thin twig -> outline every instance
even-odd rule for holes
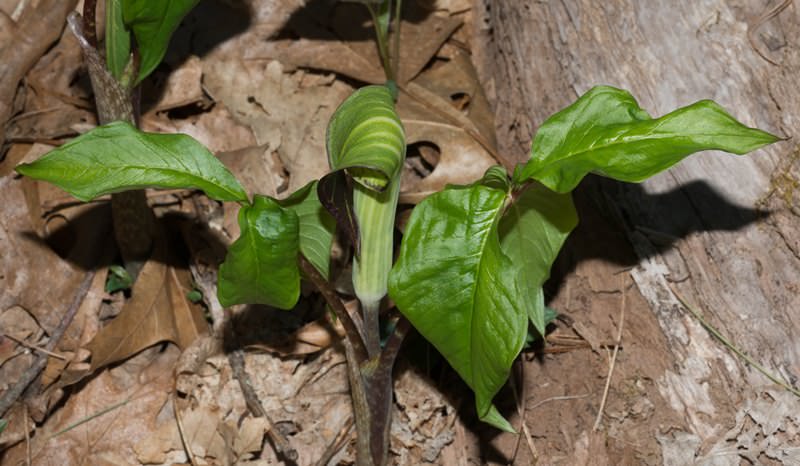
[[[32,461],[31,449],[30,434],[28,424],[29,414],[27,405],[24,406],[23,421],[23,426],[25,434],[26,448],[26,466],[32,466]]]
[[[60,354],[53,352],[47,350],[36,345],[30,344],[21,339],[9,334],[3,334],[3,336],[8,338],[27,348],[34,350],[58,359],[66,361],[67,359],[66,357]]]
[[[236,349],[228,353],[228,358],[231,365],[234,376],[239,382],[244,397],[248,408],[253,416],[263,418],[267,424],[267,432],[279,455],[292,462],[296,461],[298,457],[298,453],[291,445],[284,435],[276,429],[261,403],[254,389],[251,381],[246,371],[243,351],[240,349]]]
[[[541,406],[550,402],[557,401],[561,401],[579,399],[586,398],[590,396],[590,394],[584,394],[582,395],[575,395],[555,396],[542,400],[532,405],[528,410],[531,411]]]
[[[796,396],[800,397],[800,390],[779,379],[773,375],[763,366],[748,355],[742,350],[734,345],[715,328],[703,318],[701,314],[677,293],[675,289],[672,289],[673,294],[682,305],[686,309],[693,315],[706,330],[737,355],[746,362],[752,366],[770,380]]]
[[[61,321],[51,335],[45,349],[52,352],[75,317],[85,296],[88,292],[96,272],[92,270],[87,272],[76,293],[73,300],[62,317]],[[44,369],[47,363],[47,356],[43,355],[39,355],[30,368],[23,373],[19,380],[13,387],[6,391],[0,399],[0,416],[3,416],[29,385]]]
[[[196,460],[193,453],[191,446],[186,440],[184,431],[185,432],[180,412],[177,402],[173,394],[173,405],[177,427],[182,445],[189,461],[192,466],[196,466],[197,464]]]
[[[352,430],[354,423],[354,419],[351,415],[347,420],[334,439],[314,465],[317,466],[327,466],[331,460],[342,448],[349,437],[349,435]]]
[[[521,393],[519,393],[513,372],[509,380],[516,402],[517,411],[520,418],[521,429],[525,438],[529,450],[532,456],[531,464],[537,464],[539,458],[538,451],[534,444],[525,419],[526,409],[526,393],[524,361],[520,361],[520,371]],[[521,441],[521,435],[518,434],[513,455],[509,464],[513,464],[518,452]]]
[[[625,275],[621,275],[622,285],[621,293],[622,293],[620,309],[620,317],[616,340],[610,362],[608,372],[601,402],[593,428],[593,431],[597,431],[600,425],[607,400],[611,381],[617,358],[621,342],[625,313],[626,302]]]
[[[351,316],[331,285],[301,253],[298,261],[301,270],[306,276],[316,287],[342,324],[345,331],[346,337],[352,346],[354,355],[357,363],[359,367],[364,362],[368,360],[368,355],[363,338]]]
[[[774,65],[779,66],[780,64],[772,59],[758,47],[755,34],[760,27],[773,18],[777,16],[791,4],[793,0],[785,0],[763,13],[754,21],[748,25],[747,32],[747,37],[750,44],[754,51],[766,61]]]

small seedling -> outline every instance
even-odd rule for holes
[[[218,293],[222,304],[259,303],[290,310],[299,300],[301,278],[309,279],[319,287],[345,326],[362,464],[385,463],[391,396],[391,369],[398,344],[390,340],[381,348],[379,309],[386,290],[404,317],[434,346],[475,392],[478,416],[484,421],[506,431],[514,431],[491,402],[507,379],[512,363],[527,341],[529,323],[542,336],[548,319],[542,288],[560,248],[578,221],[570,193],[589,172],[628,182],[640,182],[698,151],[714,149],[742,155],[779,139],[738,122],[712,101],[701,101],[655,119],[650,117],[627,92],[606,86],[595,87],[543,123],[533,140],[530,160],[509,175],[500,165],[490,168],[482,179],[468,186],[451,186],[425,199],[414,210],[406,228],[396,263],[392,264],[393,224],[405,145],[402,123],[395,113],[391,91],[386,86],[369,86],[356,91],[333,114],[326,138],[332,173],[281,200],[259,195],[250,199],[234,176],[206,149],[188,136],[147,134],[123,122],[99,127],[29,164],[17,166],[19,174],[51,182],[84,201],[112,192],[143,187],[200,189],[213,199],[239,202],[241,237],[232,244],[220,269]],[[363,324],[360,331],[327,286],[334,225],[354,244],[353,283],[361,304]],[[399,323],[394,331],[401,339],[405,327]]]
[[[396,262],[392,263],[394,222],[406,145],[402,122],[394,110],[395,86],[391,85],[360,88],[335,111],[327,131],[327,149],[331,173],[281,200],[260,195],[250,198],[238,181],[208,150],[187,135],[147,134],[122,121],[101,126],[56,149],[35,162],[16,167],[20,174],[53,183],[84,201],[109,193],[148,187],[198,189],[214,200],[238,202],[241,235],[231,246],[219,272],[218,297],[223,305],[258,303],[291,310],[298,302],[303,278],[315,284],[345,328],[345,344],[357,432],[357,461],[359,465],[386,464],[389,438],[393,362],[409,323],[434,345],[474,392],[479,419],[505,431],[514,431],[491,401],[509,377],[510,367],[528,340],[530,326],[541,336],[552,316],[546,307],[542,288],[555,258],[578,220],[570,193],[589,172],[628,182],[641,182],[699,151],[715,149],[741,155],[779,140],[768,133],[742,125],[712,101],[701,101],[657,118],[650,117],[627,91],[605,86],[594,87],[569,106],[544,121],[533,139],[530,159],[509,174],[500,166],[491,167],[480,180],[465,186],[451,186],[426,198],[415,208],[406,227]],[[330,283],[330,251],[336,228],[353,246],[352,281],[361,306],[361,319],[350,316]],[[394,72],[386,43],[392,1],[365,2],[373,14],[381,52],[390,82]],[[380,342],[380,309],[387,292],[401,314],[387,340]]]

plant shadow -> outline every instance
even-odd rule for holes
[[[641,185],[621,182],[599,177],[589,177],[574,191],[574,199],[579,215],[580,223],[568,239],[553,267],[551,277],[545,285],[545,293],[547,298],[555,296],[567,277],[583,262],[598,259],[624,267],[634,267],[642,259],[634,251],[627,236],[634,232],[641,234],[652,244],[654,253],[663,254],[668,252],[678,241],[696,233],[707,233],[739,230],[770,216],[771,211],[737,205],[706,181],[693,181],[666,192],[657,194],[648,193]]]
[[[356,2],[343,2],[327,0],[311,0],[293,12],[273,39],[309,39],[339,41],[375,41],[375,35],[367,8]],[[401,17],[403,21],[413,23],[421,23],[435,10],[429,2],[404,2]]]

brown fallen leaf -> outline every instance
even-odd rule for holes
[[[270,150],[276,151],[284,168],[290,174],[287,189],[282,195],[289,194],[312,180],[322,177],[328,170],[324,139],[328,121],[336,108],[352,91],[351,87],[339,81],[325,81],[320,85],[308,85],[304,72],[284,73],[282,65],[276,61],[247,61],[235,58],[231,59],[211,59],[204,61],[204,82],[207,90],[214,100],[226,105],[238,120],[252,128],[259,146],[268,146]]]
[[[276,197],[278,193],[286,190],[287,182],[283,166],[276,151],[267,144],[262,146],[252,146],[244,149],[218,154],[218,158],[234,175],[242,184],[249,194],[261,194]]]
[[[180,107],[202,101],[204,97],[201,83],[202,71],[201,60],[196,56],[191,56],[177,68],[173,70],[162,79],[164,82],[156,84],[161,90],[149,89],[148,85],[152,83],[153,79],[145,81],[145,87],[142,95],[155,95],[159,96],[158,102],[149,103],[147,113],[150,114]],[[161,77],[158,72],[156,78]]]
[[[335,328],[331,328],[326,319],[319,319],[321,320],[309,322],[287,337],[279,343],[269,344],[260,343],[249,345],[248,348],[258,349],[268,351],[275,352],[283,356],[298,356],[316,353],[331,346],[342,337],[344,336],[344,329],[338,321]]]
[[[167,402],[174,380],[172,369],[178,355],[178,349],[171,347],[163,351],[145,351],[111,370],[104,371],[89,380],[64,401],[64,405],[50,415],[45,423],[36,429],[36,435],[31,438],[30,450],[32,460],[30,464],[55,465],[69,464],[106,465],[138,464],[132,447],[155,430]],[[3,464],[26,464],[26,446],[24,442],[4,452]]]
[[[149,260],[142,269],[133,287],[131,300],[127,301],[119,315],[108,325],[102,328],[87,346],[92,354],[90,373],[98,369],[125,359],[159,342],[170,341],[182,349],[187,347],[193,340],[206,331],[206,325],[199,307],[188,302],[186,294],[191,288],[187,271],[177,269],[155,260]]]
[[[368,83],[383,83],[386,79],[375,44],[374,34],[367,11],[362,5],[339,3],[334,5],[332,11],[322,11],[318,8],[298,10],[286,27],[300,39],[287,39],[268,42],[261,47],[249,51],[245,57],[276,59],[289,66],[332,71]],[[401,26],[399,84],[407,83],[418,75],[444,43],[461,24],[460,18],[433,13],[412,21],[404,20]]]
[[[235,151],[255,145],[256,141],[252,130],[247,126],[237,121],[224,105],[215,105],[211,109],[184,119],[170,119],[166,113],[149,113],[142,116],[140,126],[142,130],[151,132],[172,133],[182,133],[190,135],[201,143],[212,152]]]
[[[40,326],[48,333],[52,332],[61,319],[60,312],[63,308],[63,303],[70,302],[83,274],[79,268],[62,259],[46,245],[37,233],[38,227],[32,220],[28,207],[36,202],[28,200],[23,181],[12,174],[0,177],[0,204],[2,211],[0,218],[0,242],[3,246],[3,252],[0,256],[0,310],[4,310],[18,304],[32,314]],[[101,242],[97,233],[102,233],[101,228],[97,228],[97,232],[85,239],[90,244],[97,244]],[[31,153],[21,161],[31,161],[40,155],[43,146],[37,145],[36,153]]]
[[[409,146],[422,143],[435,147],[440,152],[434,163],[423,152],[422,157],[435,168],[422,176],[404,176],[400,199],[401,203],[417,203],[429,195],[444,188],[448,184],[468,184],[480,178],[489,167],[498,163],[490,152],[495,150],[496,142],[492,112],[471,62],[465,52],[455,47],[446,47],[443,51],[448,60],[425,71],[413,81],[402,87],[397,107],[405,128]]]
[[[0,43],[0,125],[4,128],[14,108],[14,100],[18,84],[50,46],[54,42],[61,36],[67,14],[75,7],[76,0],[44,0],[46,1],[25,3],[17,21],[6,15],[0,15],[0,30],[11,32],[12,41]],[[5,140],[5,130],[0,135],[0,147]]]

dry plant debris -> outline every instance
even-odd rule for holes
[[[281,460],[268,439],[269,428],[278,429],[300,454],[297,464],[311,464],[325,456],[332,465],[352,461],[351,413],[343,355],[337,342],[341,329],[318,315],[325,312],[319,302],[305,304],[292,315],[261,308],[240,309],[234,318],[257,322],[237,331],[254,388],[272,423],[250,415],[219,340],[212,336],[201,307],[186,298],[194,288],[212,294],[214,270],[237,227],[235,206],[218,206],[187,192],[149,192],[148,198],[163,226],[183,215],[183,236],[189,239],[190,260],[166,237],[128,294],[104,292],[107,267],[115,262],[106,198],[81,206],[53,187],[13,176],[13,166],[37,157],[97,124],[87,78],[76,38],[60,27],[74,2],[6,1],[1,5],[0,20],[21,29],[34,13],[50,35],[39,34],[30,50],[12,46],[19,37],[0,27],[0,53],[3,73],[2,103],[5,145],[0,163],[0,241],[7,246],[0,258],[0,392],[29,367],[48,340],[86,269],[98,270],[71,325],[49,357],[43,378],[5,417],[10,423],[0,436],[3,464],[31,461],[35,464],[174,464],[276,464]],[[372,38],[363,17],[349,14],[356,5],[337,5],[333,14],[300,3],[253,0],[243,10],[222,3],[202,5],[183,23],[162,68],[144,84],[141,126],[147,131],[188,133],[209,147],[253,191],[280,197],[328,171],[323,139],[328,118],[357,82],[377,82],[383,78]],[[405,46],[401,60],[401,110],[413,144],[419,148],[405,172],[404,198],[411,204],[448,183],[470,182],[495,162],[492,114],[462,41],[448,41],[458,29],[462,38],[470,5],[463,1],[439,1],[421,10],[402,27]],[[435,463],[455,447],[458,426],[456,409],[425,375],[409,365],[398,380],[392,451],[402,464]],[[220,13],[248,19],[242,28],[212,44],[192,38]],[[199,217],[211,228],[201,233],[186,225]]]

